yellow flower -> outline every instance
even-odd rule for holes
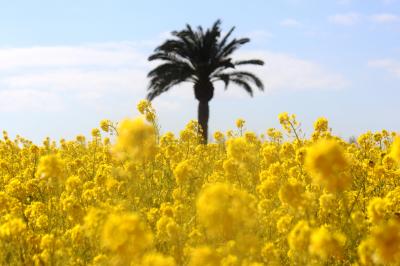
[[[342,233],[336,232],[332,233],[324,226],[320,227],[320,228],[313,231],[310,238],[310,244],[309,249],[310,253],[316,255],[322,259],[325,260],[332,258],[339,260],[343,259],[344,252],[343,248],[346,241],[346,237]]]
[[[91,135],[94,137],[100,137],[100,130],[98,128],[94,128],[93,130],[92,128]]]
[[[148,253],[144,255],[142,259],[141,266],[174,266],[176,265],[175,260],[171,257],[165,256],[159,253]]]
[[[318,132],[324,132],[328,131],[328,120],[326,118],[322,117],[318,118],[314,123],[314,130]]]
[[[221,266],[234,266],[239,265],[239,260],[237,256],[231,255],[229,255],[225,257],[221,260]]]
[[[70,176],[66,181],[65,185],[66,191],[73,192],[73,191],[77,191],[81,188],[82,184],[82,183],[81,179],[77,176]]]
[[[348,159],[346,157],[342,148],[338,142],[333,140],[322,140],[308,148],[305,160],[305,165],[307,169],[316,181],[324,185],[328,190],[332,192],[344,190],[350,184],[351,180],[350,175],[346,172],[349,165]]]
[[[288,243],[291,250],[302,252],[307,250],[309,246],[311,230],[307,222],[308,221],[301,220],[296,224],[290,232],[288,236]]]
[[[290,178],[287,183],[282,186],[279,191],[279,198],[281,202],[289,205],[295,208],[296,208],[303,205],[303,186],[294,178]]]
[[[51,249],[54,245],[55,239],[54,235],[50,234],[47,234],[43,236],[41,240],[40,245],[41,249]]]
[[[400,162],[400,136],[396,136],[391,148],[391,154],[393,158],[399,162]]]
[[[151,104],[151,102],[146,100],[143,100],[138,103],[137,108],[140,113],[145,116],[146,120],[154,124],[156,119],[156,114],[154,109]]]
[[[87,265],[91,266],[154,265],[221,265],[225,266],[300,265],[400,265],[400,185],[399,136],[390,131],[368,132],[348,142],[332,135],[327,120],[320,117],[315,123],[311,139],[303,139],[296,116],[283,113],[279,118],[289,138],[283,138],[283,131],[268,129],[264,137],[252,132],[241,132],[245,125],[244,119],[237,121],[239,129],[215,133],[215,143],[201,144],[200,125],[195,121],[190,121],[178,137],[169,131],[159,138],[155,112],[149,101],[142,101],[137,105],[142,118],[126,120],[114,125],[110,120],[102,120],[90,139],[78,134],[77,139],[54,141],[47,137],[40,145],[18,135],[13,139],[5,132],[0,142],[0,265]],[[108,138],[101,138],[100,129],[110,133]]]
[[[158,221],[156,225],[157,231],[157,238],[162,241],[168,241],[175,240],[179,239],[180,228],[172,218],[168,216],[162,216]]]
[[[123,256],[127,256],[128,255],[133,257],[142,254],[143,252],[151,247],[153,242],[151,233],[147,229],[137,214],[110,214],[108,217],[104,225],[102,233],[102,242],[105,247],[114,252]]]
[[[266,198],[268,198],[275,193],[279,183],[278,177],[277,177],[273,175],[269,175],[265,177],[263,177],[261,184],[257,186],[257,192],[262,195]],[[284,195],[285,199],[283,199],[286,202],[290,202],[288,201],[290,200],[286,201],[286,196]],[[283,191],[280,193],[284,194],[284,192]],[[293,198],[292,196],[291,200]],[[280,201],[283,202],[282,200]]]
[[[369,202],[367,210],[368,214],[368,219],[369,217],[370,222],[376,224],[382,221],[383,221],[385,215],[387,210],[387,205],[388,205],[386,200],[387,199],[375,197],[377,198],[374,198]]]
[[[223,142],[225,137],[224,138],[224,134],[220,131],[216,131],[213,136],[216,141],[219,142]]]
[[[285,130],[288,133],[295,133],[296,137],[298,137],[296,132],[296,128],[299,124],[296,119],[296,115],[292,114],[293,115],[289,115],[287,112],[283,112],[278,115],[278,118],[281,125]]]
[[[0,226],[0,238],[13,237],[14,237],[18,238],[23,236],[23,234],[26,230],[26,225],[22,219],[18,218],[12,218]]]
[[[150,105],[150,102],[146,100],[141,100],[137,105],[137,107],[138,111],[142,114],[144,114],[146,109],[148,109]]]
[[[93,262],[92,265],[97,266],[105,266],[109,265],[109,259],[106,255],[102,254],[101,254],[97,255],[97,256],[93,258]]]
[[[400,221],[396,220],[390,220],[387,224],[377,227],[376,226],[372,232],[372,244],[376,250],[376,255],[379,263],[386,264],[394,263],[396,264],[400,263]]]
[[[289,119],[289,114],[286,112],[282,112],[284,113],[280,113],[278,116],[279,122],[281,124],[287,123],[285,122],[289,121],[290,117]]]
[[[285,215],[281,217],[280,217],[278,221],[277,222],[277,231],[281,234],[285,234],[290,230],[290,226],[292,222],[293,218],[293,217],[289,215]]]
[[[77,137],[76,135],[76,140],[79,142],[84,143],[86,138],[84,138],[86,137],[82,135],[78,135]]]
[[[154,122],[156,118],[156,117],[155,113],[149,112],[147,113],[146,113],[145,117],[148,122]]]
[[[360,261],[362,265],[375,265],[374,261],[375,261],[374,257],[375,247],[373,246],[373,242],[369,239],[367,240],[363,240],[359,245],[357,249],[357,251]]]
[[[133,119],[135,120],[126,119],[121,122],[118,128],[118,132],[119,134],[114,149],[117,153],[129,156],[129,158],[140,161],[152,158],[155,154],[156,148],[156,139],[155,130],[153,126],[146,123],[140,118]]]
[[[221,259],[215,251],[214,251],[210,248],[206,246],[202,247],[200,247],[194,248],[191,252],[189,266],[220,266],[220,263]]]
[[[382,140],[383,136],[382,134],[378,132],[379,133],[376,133],[373,135],[374,139],[376,142],[380,142]]]
[[[255,205],[254,198],[246,192],[237,189],[227,184],[217,183],[208,186],[201,192],[197,200],[196,207],[199,220],[214,237],[222,237],[228,239],[233,237],[240,230],[248,229],[255,225]]]
[[[193,181],[194,175],[195,175],[194,171],[193,162],[188,160],[187,160],[180,162],[175,168],[173,172],[174,172],[174,174],[177,184],[181,185],[186,183],[187,182]]]
[[[52,154],[53,155],[49,155],[41,157],[40,161],[38,166],[37,173],[40,178],[43,178],[55,180],[63,179],[65,176],[63,172],[65,166],[63,161],[61,160],[59,156]]]
[[[227,153],[228,157],[234,158],[236,160],[240,162],[246,162],[246,159],[248,159],[250,150],[250,146],[247,142],[244,137],[238,137],[240,138],[235,138],[227,140]]]
[[[329,193],[325,193],[320,196],[319,201],[320,209],[323,209],[321,210],[329,212],[333,212],[336,210],[337,206],[337,200],[333,194]]]
[[[265,263],[267,263],[267,265],[279,265],[279,253],[277,249],[277,247],[275,247],[273,243],[269,242],[265,243],[261,250],[261,255]]]
[[[110,123],[110,121],[106,119],[107,120],[102,120],[100,123],[100,128],[105,132],[109,132],[110,126],[111,121]]]
[[[237,118],[236,123],[237,128],[242,129],[243,128],[245,124],[245,120],[241,119],[238,119]]]

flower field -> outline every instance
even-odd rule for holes
[[[15,140],[8,138],[6,131],[0,145],[0,265],[199,265],[400,265],[400,138],[390,131],[368,132],[358,137],[356,142],[350,143],[333,135],[325,118],[319,118],[315,123],[311,138],[304,138],[295,116],[283,113],[278,117],[283,129],[269,129],[261,136],[245,130],[245,121],[239,119],[236,123],[237,129],[224,133],[215,131],[211,144],[202,144],[198,124],[192,120],[177,137],[170,133],[160,135],[155,113],[150,103],[142,100],[137,107],[143,118],[127,119],[117,124],[107,120],[101,121],[99,129],[93,129],[91,137],[77,136],[76,140],[55,142],[47,139],[39,146],[17,135]]]

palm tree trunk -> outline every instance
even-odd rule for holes
[[[199,101],[198,110],[198,121],[202,129],[202,133],[203,141],[204,144],[207,144],[208,138],[208,130],[209,110],[209,106],[208,101]]]

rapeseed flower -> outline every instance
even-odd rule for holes
[[[170,132],[160,134],[155,110],[148,101],[142,101],[137,107],[141,117],[116,123],[109,120],[102,120],[91,136],[78,135],[72,140],[62,139],[58,142],[46,137],[41,144],[35,144],[19,135],[13,139],[4,131],[0,144],[0,265],[233,265],[255,266],[262,265],[399,265],[400,195],[399,175],[400,171],[398,135],[388,131],[366,132],[353,141],[347,141],[334,135],[326,118],[320,118],[315,122],[312,136],[306,139],[295,116],[284,112],[278,117],[284,130],[268,129],[261,135],[246,130],[244,120],[239,121],[236,130],[215,131],[215,142],[202,144],[201,127],[193,120],[176,136]]]

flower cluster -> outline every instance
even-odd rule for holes
[[[310,138],[305,137],[295,116],[284,112],[278,117],[283,130],[269,129],[261,135],[245,130],[245,120],[236,120],[236,130],[214,132],[215,143],[203,144],[198,122],[192,121],[176,136],[170,132],[160,135],[155,110],[148,101],[141,101],[137,107],[143,117],[124,120],[118,124],[107,120],[101,121],[99,128],[93,130],[90,138],[80,135],[74,140],[55,142],[48,138],[39,146],[19,136],[12,140],[4,131],[0,146],[0,265],[188,265],[400,265],[400,137],[388,131],[368,132],[358,137],[357,141],[348,142],[334,135],[325,118],[318,118]]]

